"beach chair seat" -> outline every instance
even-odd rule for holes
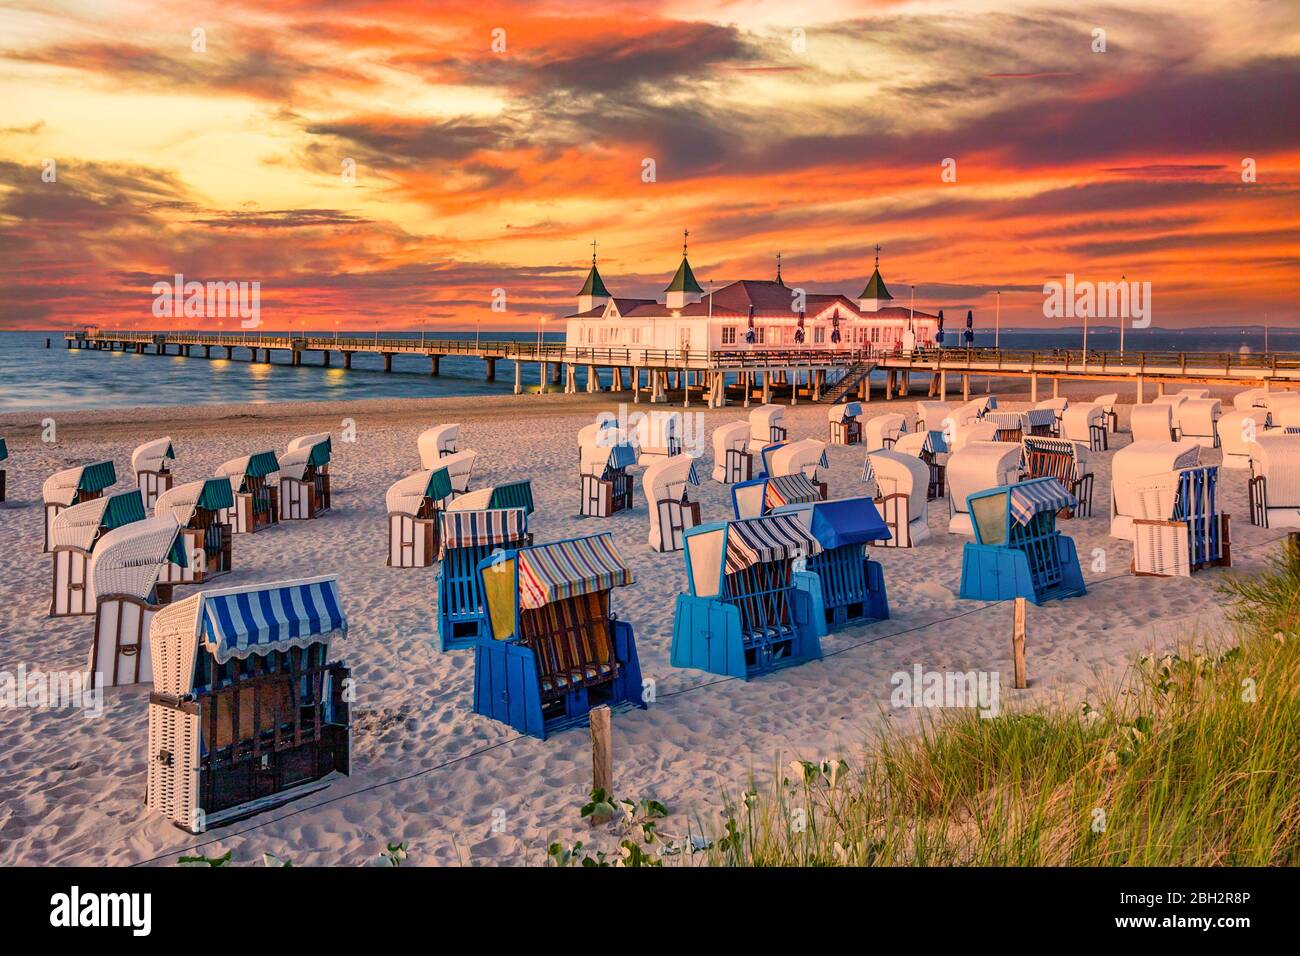
[[[829,428],[829,440],[831,444],[844,445],[855,445],[860,443],[862,436],[862,427],[860,419],[862,412],[862,405],[858,402],[847,402],[842,404],[831,405],[828,410]]]
[[[152,510],[159,495],[173,487],[173,476],[170,464],[175,458],[174,448],[170,437],[165,437],[141,444],[132,453],[132,466],[146,511]]]
[[[440,565],[437,576],[439,646],[443,651],[474,646],[487,629],[487,606],[478,569],[479,564],[494,553],[531,544],[532,536],[528,531],[527,514],[522,507],[472,511],[450,510],[439,512]]]
[[[523,733],[541,738],[585,720],[593,706],[643,706],[641,675],[632,628],[611,613],[610,589],[632,583],[632,574],[614,547],[612,535],[605,534],[502,551],[479,562],[479,571],[487,604],[487,628],[475,645],[474,712],[508,724]]]
[[[967,510],[971,517],[975,540],[964,545],[960,589],[960,597],[995,602],[1022,596],[1038,605],[1047,600],[1082,595],[1086,591],[1073,540],[1054,528],[1057,512],[1075,507],[1075,499],[1053,478],[1037,478],[978,492],[967,497]]]
[[[1093,473],[1087,470],[1083,443],[1057,438],[1030,436],[1022,441],[1024,473],[1027,478],[1054,478],[1078,503],[1064,510],[1059,518],[1091,517],[1094,477]]]
[[[775,514],[769,516],[702,525],[687,532],[685,552],[689,592],[677,596],[670,661],[674,667],[687,667],[747,680],[779,668],[821,658],[820,638],[826,633],[826,618],[818,575],[795,566],[820,552],[820,545],[794,514]]]
[[[323,787],[329,775],[350,773],[350,670],[328,656],[331,642],[346,636],[347,626],[334,577],[325,577],[204,591],[155,612],[149,630],[153,691],[149,699],[146,805],[182,828],[195,833],[279,806]]]
[[[748,417],[749,435],[747,450],[751,455],[760,453],[768,445],[785,442],[788,433],[783,424],[785,410],[783,406],[767,404],[759,406],[751,410]]]
[[[889,610],[882,565],[870,559],[867,546],[870,541],[888,540],[890,533],[870,498],[855,497],[821,502],[783,506],[773,513],[796,516],[818,542],[820,550],[807,558],[807,570],[818,577],[827,628],[830,632],[869,621],[889,619]]]
[[[1248,488],[1251,523],[1259,527],[1293,529],[1300,528],[1300,435],[1274,432],[1259,434],[1253,444],[1249,445],[1250,473]]]
[[[164,563],[159,575],[159,582],[171,585],[204,583],[232,569],[232,528],[223,520],[234,503],[230,482],[224,478],[208,478],[175,486],[160,494],[154,506],[155,516],[170,515],[180,526],[179,539],[186,559],[184,563],[169,561]]]

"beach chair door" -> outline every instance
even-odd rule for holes
[[[91,687],[107,687],[152,682],[153,678],[149,637],[149,626],[157,607],[136,601],[115,597],[101,601],[96,611],[95,641],[90,658]]]
[[[745,450],[732,448],[726,450],[725,465],[726,483],[736,483],[751,480],[753,456]]]
[[[159,495],[173,487],[173,475],[168,472],[160,472],[142,471],[137,476],[138,485],[146,512],[151,512]]]
[[[93,590],[89,581],[89,554],[79,549],[61,548],[53,551],[53,589],[50,616],[65,616],[84,615],[94,613],[95,605]]]
[[[581,514],[585,516],[608,517],[612,510],[612,484],[594,475],[582,474]]]

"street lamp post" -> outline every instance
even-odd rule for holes
[[[995,327],[995,351],[1000,350],[1000,289],[996,294]]]
[[[546,383],[546,364],[543,358],[542,348],[543,344],[543,327],[546,320],[545,316],[539,317],[537,350],[539,366],[539,394],[544,394]]]
[[[1119,350],[1121,358],[1123,357],[1125,349],[1124,341],[1125,329],[1125,317],[1122,313],[1119,318],[1120,320],[1120,329]],[[1121,277],[1121,283],[1126,282],[1126,275]]]

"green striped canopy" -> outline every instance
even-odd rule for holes
[[[274,473],[279,470],[279,464],[274,452],[268,451],[251,455],[244,474],[249,477],[264,477]]]
[[[111,530],[138,521],[144,520],[146,515],[141,494],[138,489],[109,496],[101,522],[101,526],[106,530]]]
[[[0,436],[0,461],[6,460],[8,456],[7,445],[4,438]]]
[[[77,491],[82,492],[96,492],[101,491],[115,484],[117,479],[114,465],[111,460],[88,465],[83,468]]]
[[[307,460],[307,464],[318,467],[328,464],[331,456],[331,442],[327,439],[312,446],[310,454]]]
[[[211,511],[215,511],[232,507],[234,503],[233,491],[229,480],[222,478],[213,478],[205,481],[204,486],[195,502],[195,507]]]
[[[449,472],[445,467],[431,471],[425,495],[431,500],[435,502],[448,498],[454,493]]]

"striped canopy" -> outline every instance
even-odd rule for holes
[[[812,502],[820,499],[820,490],[812,480],[802,473],[767,479],[764,495],[764,505],[767,510],[786,504]]]
[[[527,517],[522,507],[470,511],[444,511],[440,513],[442,550],[444,554],[448,549],[474,547],[512,546],[518,544],[527,533]]]
[[[1010,494],[1009,507],[1013,518],[1019,525],[1025,525],[1037,514],[1044,512],[1054,513],[1063,508],[1072,508],[1078,505],[1077,499],[1065,489],[1057,479],[1050,477],[1033,479],[1010,486]]]
[[[1021,413],[1017,412],[987,412],[982,420],[996,424],[999,429],[1010,430],[1019,429],[1023,427],[1023,419]]]
[[[1068,455],[1072,457],[1078,457],[1078,450],[1075,442],[1069,439],[1056,438],[1045,436],[1025,436],[1022,440],[1022,446],[1026,459],[1030,452],[1043,452]]]
[[[1050,408],[1044,409],[1039,409],[1030,409],[1023,413],[1026,421],[1032,426],[1049,426],[1054,424],[1056,420],[1056,415],[1055,410]]]
[[[606,532],[587,537],[523,548],[518,551],[519,607],[524,608],[539,608],[565,598],[631,584],[635,578],[615,548],[612,534]]]
[[[620,443],[610,447],[606,467],[607,471],[624,469],[637,463],[637,449],[632,443]]]
[[[816,554],[821,550],[817,541],[795,515],[781,514],[727,522],[726,573],[731,574],[754,565]]]
[[[347,622],[340,605],[336,579],[331,576],[297,581],[203,592],[199,620],[199,634],[203,645],[221,664],[233,658],[241,659],[326,641],[335,634],[346,635]]]
[[[530,480],[524,480],[493,487],[487,507],[494,509],[503,508],[522,508],[526,514],[531,515],[535,509]]]
[[[861,482],[866,483],[874,482],[875,478],[874,470],[872,466],[870,454],[867,454],[864,458],[864,462]]]

